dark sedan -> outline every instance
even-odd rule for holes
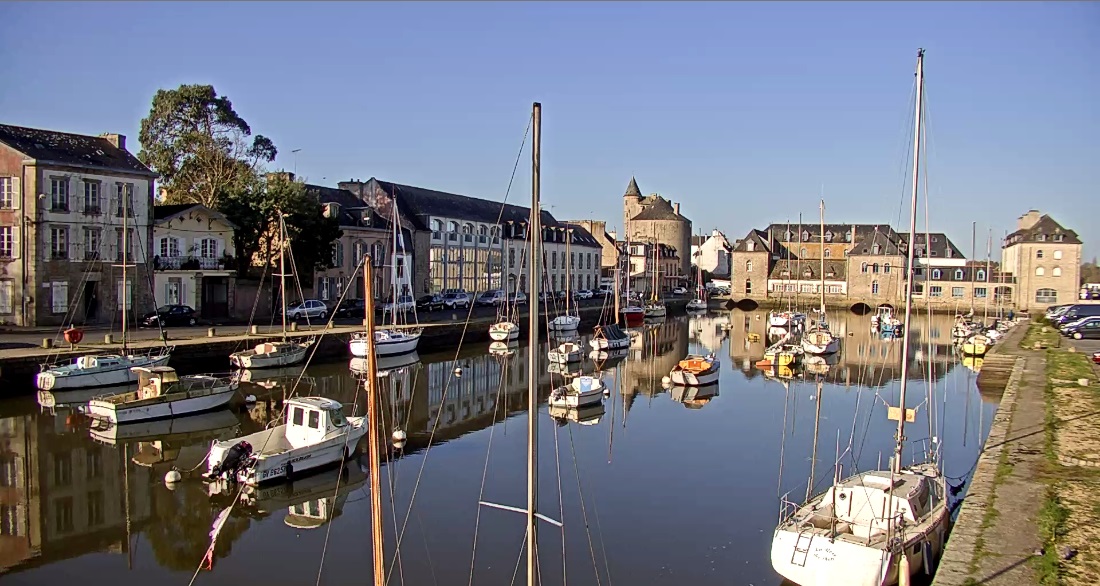
[[[1063,328],[1063,333],[1068,336],[1078,340],[1085,339],[1100,339],[1100,317],[1087,318],[1080,322],[1068,327]]]
[[[166,305],[158,308],[156,311],[145,314],[142,319],[141,324],[147,327],[186,326],[195,326],[198,322],[194,309],[188,306],[182,305]]]
[[[416,301],[416,306],[417,310],[431,311],[444,309],[444,301],[442,295],[425,295],[420,297]]]
[[[345,299],[334,311],[335,318],[364,318],[364,300],[360,299]]]

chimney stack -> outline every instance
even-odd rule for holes
[[[105,133],[100,135],[101,138],[104,138],[114,146],[119,149],[125,151],[126,149],[126,139],[125,135],[110,133]]]
[[[1039,222],[1041,215],[1039,211],[1032,209],[1018,219],[1018,230],[1025,230],[1034,226]]]
[[[680,203],[676,201],[673,205],[674,211],[678,216],[680,213]]]

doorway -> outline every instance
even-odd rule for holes
[[[203,277],[202,282],[201,307],[201,314],[203,318],[223,318],[228,317],[229,312],[228,301],[228,292],[229,286],[227,277]]]
[[[97,293],[97,281],[89,281],[84,284],[82,297],[83,295],[84,320],[85,324],[97,321],[99,304]]]

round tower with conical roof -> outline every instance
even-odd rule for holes
[[[642,211],[642,203],[643,197],[637,183],[635,178],[632,176],[623,198],[624,221],[623,226],[623,237],[631,234],[628,228],[630,219]]]

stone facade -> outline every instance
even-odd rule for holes
[[[199,204],[154,205],[153,248],[154,289],[153,294],[157,307],[168,304],[189,306],[206,319],[226,318],[234,314],[234,296],[236,276],[229,251],[233,250],[236,226],[220,213]]]
[[[674,248],[680,261],[677,274],[671,275],[684,284],[691,278],[691,244],[692,224],[690,220],[680,214],[680,204],[666,199],[657,194],[643,197],[636,181],[633,177],[623,197],[624,221],[624,239],[633,242],[657,242]]]
[[[732,246],[724,234],[716,229],[707,237],[697,236],[693,238],[691,264],[700,268],[714,277],[725,278],[730,277],[730,254],[732,250]]]
[[[568,223],[577,225],[583,228],[593,236],[601,247],[601,277],[606,278],[613,277],[613,273],[619,262],[620,254],[614,234],[609,234],[606,230],[606,222],[601,220],[569,220]]]
[[[1030,210],[1018,219],[1017,230],[1007,236],[1002,247],[1003,272],[1015,278],[1017,286],[1016,306],[1021,309],[1040,310],[1054,304],[1075,302],[1078,298],[1082,258],[1082,242],[1076,232],[1065,228],[1051,217],[1036,210]]]
[[[127,321],[133,324],[135,315],[153,308],[148,270],[152,243],[152,205],[155,175],[126,150],[126,136],[111,134],[96,137],[0,124],[0,323],[25,326],[59,326],[73,324],[119,324],[124,300],[128,309]],[[122,281],[123,235],[124,222],[126,227],[127,287]]]

